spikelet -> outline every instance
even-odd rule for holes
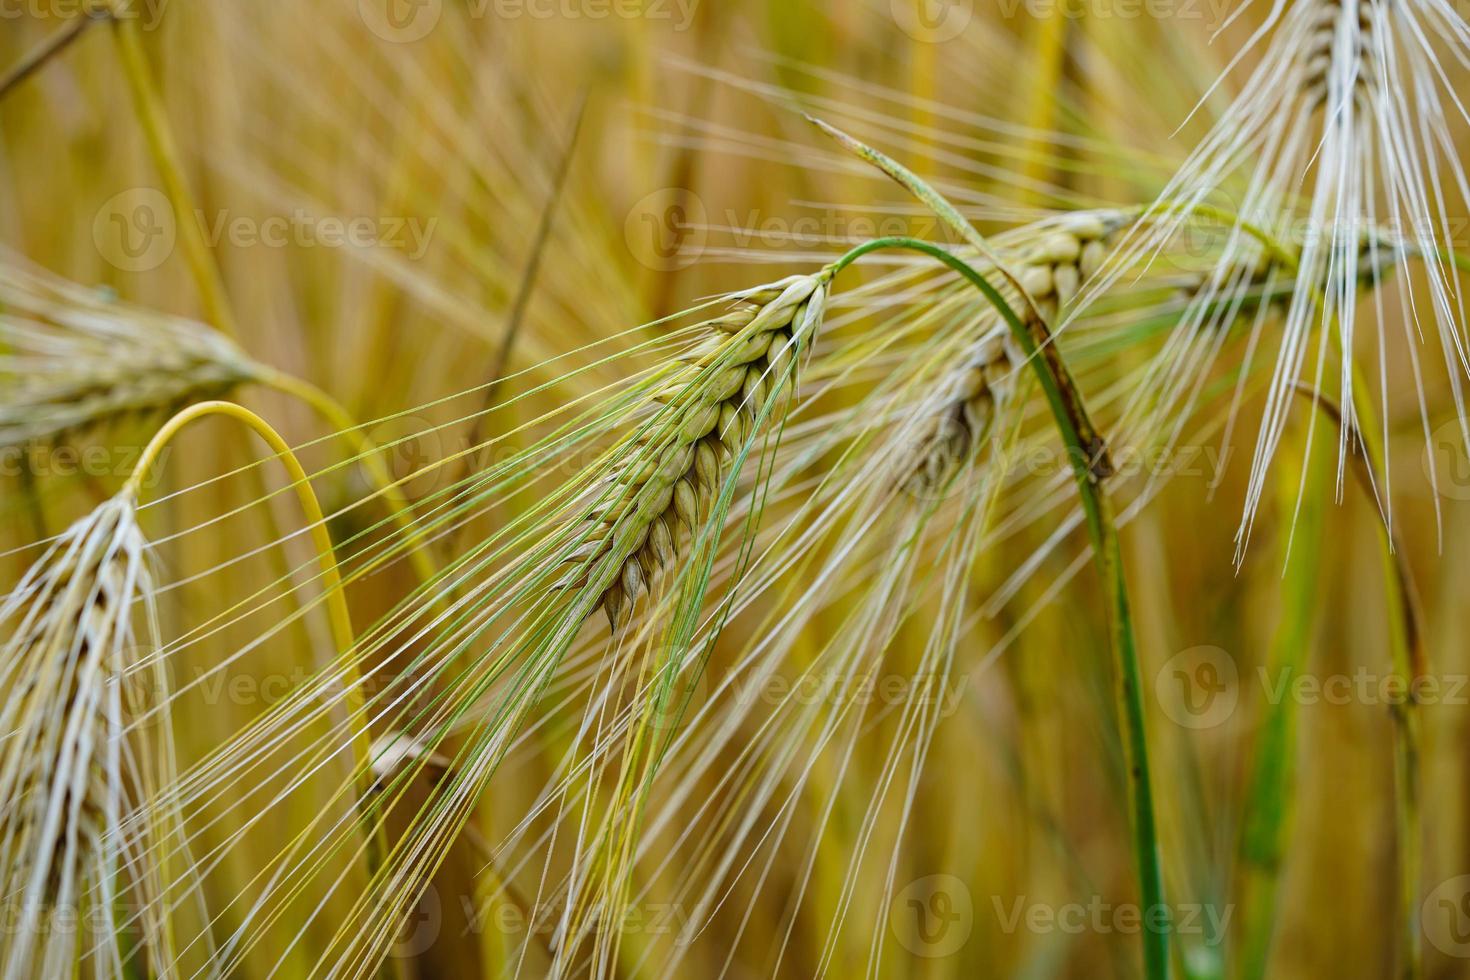
[[[132,308],[18,262],[0,252],[0,447],[53,441],[99,425],[112,424],[137,416],[166,414],[186,404],[223,394],[256,375],[258,368],[230,341],[204,324]]]
[[[655,397],[659,409],[624,454],[584,524],[586,534],[572,564],[571,584],[598,588],[599,600],[615,630],[631,617],[633,603],[647,591],[655,575],[676,560],[709,516],[733,465],[751,439],[771,397],[786,385],[819,326],[826,300],[828,272],[795,277],[734,295],[741,307],[705,324],[709,334]]]
[[[0,732],[0,869],[9,933],[0,961],[5,978],[122,974],[122,941],[114,922],[127,922],[141,939],[156,974],[171,972],[162,955],[157,903],[143,899],[158,892],[144,854],[147,833],[132,826],[138,794],[153,781],[143,766],[152,753],[125,743],[135,687],[128,674],[135,654],[132,621],[139,599],[147,600],[152,588],[145,562],[146,542],[137,525],[132,497],[125,493],[105,503],[64,532],[0,607],[0,622],[7,631],[0,653]],[[137,906],[120,904],[125,895],[138,900]]]
[[[1009,402],[1016,374],[1024,359],[999,319],[986,315],[983,336],[941,380],[942,402],[927,418],[924,432],[917,438],[916,462],[903,483],[906,491],[924,497],[939,490],[983,450],[997,417]],[[1105,212],[1076,212],[1049,224],[1038,240],[1025,249],[1016,267],[1019,280],[1045,319],[1051,323],[1077,297],[1084,283],[1103,266],[1111,238],[1121,224],[1117,217]]]
[[[918,496],[927,496],[944,488],[964,466],[982,452],[997,418],[1009,403],[1014,386],[1015,368],[1022,360],[1000,328],[988,335],[970,351],[958,368],[947,373],[943,381],[944,393],[940,407],[925,420],[924,431],[917,440],[916,463],[903,484],[907,491]]]
[[[1020,282],[1037,304],[1039,311],[1049,323],[1077,297],[1081,286],[1101,268],[1107,256],[1108,241],[1118,225],[1115,219],[1103,212],[1078,212],[1063,217],[1024,253],[1019,273]]]

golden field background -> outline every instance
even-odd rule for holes
[[[1222,11],[1203,0],[1133,17],[1127,4],[934,3],[922,18],[899,0],[485,3],[427,0],[386,19],[376,0],[164,0],[140,13],[141,39],[244,351],[331,393],[365,428],[400,477],[472,445],[471,424],[519,299],[525,304],[504,387],[527,396],[507,409],[506,429],[619,381],[629,365],[606,348],[658,335],[659,321],[705,297],[813,268],[873,233],[943,234],[893,186],[830,144],[792,109],[795,102],[903,159],[953,198],[985,233],[1016,227],[1052,208],[1148,202],[1229,97],[1236,74],[1185,123],[1259,13],[1252,10],[1210,43]],[[1136,975],[1136,936],[1117,912],[1134,898],[1102,602],[1090,567],[1051,591],[1086,546],[1074,533],[992,617],[973,619],[907,826],[895,805],[864,826],[883,758],[812,752],[817,785],[835,787],[830,816],[814,793],[797,795],[771,872],[736,880],[720,912],[688,938],[691,907],[652,873],[627,972],[654,977],[677,946],[677,977],[854,976],[866,969],[876,921],[890,930],[877,971],[884,977],[1127,977]],[[1296,776],[1269,977],[1388,977],[1395,959],[1392,732],[1378,509],[1349,479],[1314,529],[1298,525],[1292,553],[1310,587],[1310,615],[1289,615],[1282,582],[1299,463],[1284,463],[1239,568],[1233,541],[1250,465],[1251,425],[1221,447],[1215,404],[1177,452],[1169,486],[1122,531],[1144,668],[1168,894],[1194,924],[1178,928],[1181,976],[1235,976],[1231,950],[1243,927],[1241,848],[1248,784],[1271,703],[1273,648],[1296,626],[1310,650],[1293,746]],[[0,245],[55,274],[153,310],[209,321],[146,145],[115,47],[99,25],[0,102]],[[257,594],[276,597],[174,657],[175,683],[198,679],[173,708],[181,767],[206,756],[312,669],[331,642],[320,614],[305,615],[257,649],[251,644],[293,601],[280,571],[311,564],[304,537],[260,549],[300,523],[288,497],[246,506],[283,480],[272,467],[238,473],[261,453],[222,422],[205,422],[178,441],[148,499],[187,489],[142,513],[157,552],[165,633],[175,636]],[[1470,473],[1444,384],[1429,387],[1430,442],[1407,382],[1389,414],[1394,530],[1419,595],[1423,646],[1442,695],[1422,706],[1426,977],[1470,976],[1470,943],[1430,913],[1460,916],[1469,867],[1470,607]],[[474,848],[458,841],[399,943],[401,969],[420,977],[543,975],[536,932],[486,886]],[[158,419],[73,438],[105,449],[82,466],[54,446],[6,458],[0,511],[8,582],[19,578],[45,538],[115,491]],[[291,397],[252,388],[240,397],[297,445],[330,514],[371,491],[329,422]],[[204,876],[209,900],[257,888],[252,854],[275,854],[336,780],[296,787]],[[323,911],[300,933],[289,909],[238,974],[307,976],[351,894],[301,897]],[[551,773],[551,738],[496,777],[472,822],[490,840],[517,824]],[[73,13],[61,0],[27,0],[0,8],[0,67],[16,62]],[[1020,525],[968,573],[977,608],[1042,546],[1051,528]],[[371,624],[416,585],[401,561],[348,586],[354,620]],[[1229,667],[1224,707],[1201,722],[1169,694],[1204,665]],[[214,799],[202,840],[224,840],[270,786]],[[925,640],[921,617],[904,624],[884,671],[899,691]],[[443,558],[515,516],[513,500],[432,545]],[[384,512],[369,504],[332,521],[335,540],[375,541]],[[761,617],[737,617],[706,670],[718,681]],[[842,620],[841,596],[807,627],[819,643]],[[406,484],[411,498],[444,489],[442,470]],[[855,853],[874,861],[847,893],[845,867]],[[799,868],[814,854],[812,885],[792,907]],[[1438,486],[1428,481],[1425,454],[1441,453]],[[556,174],[581,112],[564,185]],[[885,735],[881,696],[871,709],[875,739]],[[877,887],[896,854],[892,900]],[[543,249],[537,227],[553,206]]]

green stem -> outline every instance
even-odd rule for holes
[[[1399,975],[1407,980],[1415,980],[1422,975],[1419,912],[1421,847],[1420,838],[1421,817],[1419,761],[1420,727],[1414,691],[1428,668],[1417,621],[1416,598],[1407,566],[1387,524],[1381,521],[1379,530],[1380,556],[1384,569],[1392,667],[1407,692],[1403,703],[1393,706],[1395,779],[1396,842],[1399,874],[1395,901],[1399,938]],[[1373,472],[1386,473],[1386,459],[1373,407],[1357,364],[1353,363],[1353,414],[1364,423],[1355,429],[1367,460],[1361,460],[1358,475],[1370,497],[1374,494]],[[1190,210],[1204,218],[1238,226],[1260,242],[1276,262],[1295,275],[1299,273],[1298,257],[1260,228],[1227,211],[1198,204]],[[1318,392],[1311,392],[1318,406],[1334,416],[1340,426],[1345,423],[1342,411]],[[1451,249],[1439,254],[1459,271],[1470,271],[1470,260]],[[1352,352],[1340,351],[1341,357],[1350,358]]]
[[[937,245],[911,238],[893,237],[873,240],[851,250],[830,267],[833,276],[865,254],[881,249],[898,248],[919,252],[942,262],[978,289],[1004,319],[1037,376],[1069,454],[1093,545],[1095,561],[1109,601],[1110,641],[1117,681],[1137,875],[1146,923],[1163,914],[1164,889],[1149,766],[1140,669],[1120,543],[1103,481],[1110,472],[1105,447],[1089,420],[1079,391],[1047,336],[1047,345],[1056,357],[1039,356],[1036,315],[1033,310],[1025,320],[1014,311],[995,286],[969,264]],[[1145,927],[1142,934],[1145,977],[1160,980],[1169,976],[1169,940],[1166,930]]]
[[[1286,829],[1292,812],[1297,705],[1289,696],[1270,709],[1255,748],[1240,846],[1241,854],[1240,905],[1244,920],[1236,978],[1240,980],[1264,980],[1276,927],[1280,872],[1284,859]],[[1292,535],[1293,543],[1281,585],[1282,618],[1272,644],[1271,670],[1280,683],[1292,682],[1306,664],[1315,629],[1318,557],[1324,513],[1325,475],[1333,470],[1325,439],[1313,441],[1314,452],[1302,461],[1307,487]],[[1301,485],[1295,473],[1281,479],[1283,504],[1288,513],[1294,508]]]

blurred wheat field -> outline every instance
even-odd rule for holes
[[[1470,25],[1453,0],[944,0],[778,3],[771,0],[0,0],[0,751],[0,969],[6,977],[1454,977],[1470,975],[1470,659],[1466,653],[1470,471],[1466,310]]]

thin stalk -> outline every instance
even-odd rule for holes
[[[528,311],[546,249],[549,244],[560,202],[582,128],[587,106],[588,92],[583,89],[567,139],[557,163],[549,195],[541,213],[528,258],[508,316],[506,327],[489,368],[480,411],[473,418],[467,441],[474,448],[482,442],[485,423],[498,398],[500,383],[508,371],[512,354]],[[467,477],[476,460],[472,454],[463,459],[455,484]]]
[[[52,59],[61,53],[80,37],[88,27],[100,19],[109,18],[110,14],[96,14],[84,13],[73,18],[68,24],[36,46],[0,77],[0,100],[4,99],[15,88],[43,67]]]
[[[851,152],[878,168],[920,200],[953,232],[977,251],[1022,299],[1024,319],[1021,329],[1028,335],[1024,347],[1029,360],[1039,357],[1047,363],[1038,375],[1054,408],[1064,413],[1069,430],[1068,442],[1080,445],[1091,476],[1098,482],[1113,474],[1113,468],[1105,444],[1093,426],[1081,402],[1080,394],[1057,348],[1045,319],[1018,277],[1012,273],[990,245],[948,201],[931,186],[898,162],[824,122],[808,116],[808,120]],[[986,281],[984,288],[994,294],[993,302],[1000,300],[999,293]],[[935,253],[954,258],[947,252],[936,249]]]
[[[1399,976],[1412,980],[1422,976],[1421,930],[1419,921],[1420,867],[1422,858],[1419,753],[1420,736],[1416,694],[1418,683],[1428,669],[1418,624],[1417,599],[1407,565],[1393,539],[1392,529],[1385,520],[1379,522],[1380,557],[1384,568],[1386,609],[1389,617],[1391,665],[1407,692],[1402,704],[1393,705],[1398,877],[1395,906],[1400,935]],[[1378,499],[1373,473],[1388,473],[1375,412],[1358,366],[1353,362],[1353,415],[1366,423],[1353,429],[1364,456],[1354,455],[1357,478],[1371,499]],[[1203,204],[1186,209],[1206,218],[1238,227],[1261,243],[1274,260],[1295,275],[1299,273],[1299,258],[1261,228],[1226,210]],[[1343,425],[1346,419],[1339,407],[1314,390],[1308,389],[1316,404]],[[1463,271],[1470,270],[1470,260],[1451,249],[1438,256]],[[1342,357],[1351,357],[1350,351],[1339,351]]]
[[[937,245],[909,238],[876,239],[856,247],[833,264],[833,276],[865,254],[881,249],[900,248],[920,252],[945,264],[978,289],[1002,316],[1033,369],[1045,394],[1056,425],[1067,448],[1094,549],[1094,559],[1109,602],[1110,644],[1114,660],[1126,766],[1130,817],[1133,834],[1137,876],[1146,922],[1164,908],[1164,890],[1149,766],[1140,670],[1120,543],[1099,462],[1106,459],[1106,450],[1087,416],[1083,400],[1069,374],[1054,369],[1061,359],[1038,356],[1036,323],[1029,324],[1009,306],[996,287],[970,265]],[[1142,931],[1145,976],[1151,980],[1169,977],[1169,942],[1166,930],[1146,928]]]
[[[1400,948],[1400,978],[1415,980],[1423,975],[1420,916],[1422,847],[1422,797],[1419,757],[1421,726],[1418,698],[1422,680],[1427,675],[1427,658],[1423,647],[1417,592],[1403,552],[1386,521],[1378,522],[1379,553],[1385,579],[1391,666],[1405,695],[1389,704],[1394,730],[1395,813],[1398,843],[1398,882],[1396,911]],[[1383,449],[1370,421],[1365,427],[1352,426],[1336,402],[1314,389],[1298,385],[1298,392],[1312,399],[1317,408],[1338,427],[1348,426],[1350,439],[1356,439],[1363,448],[1363,456],[1354,454],[1356,482],[1370,501],[1378,500],[1374,473],[1385,473]],[[1365,390],[1360,377],[1354,376],[1354,412],[1372,411],[1358,392]]]
[[[415,474],[396,481],[380,456],[379,447],[366,435],[344,406],[321,388],[302,379],[277,371],[271,371],[262,375],[261,382],[267,386],[298,399],[316,411],[349,445],[352,453],[384,499],[390,518],[405,540],[408,561],[423,585],[428,586],[435,581],[439,573],[427,541],[416,523],[411,504],[401,486]]]
[[[381,866],[387,843],[383,828],[372,829],[369,806],[374,786],[371,737],[368,727],[360,673],[354,657],[355,636],[331,539],[320,504],[304,468],[283,438],[260,416],[233,402],[208,401],[197,403],[171,417],[150,441],[121,492],[137,497],[148,474],[169,442],[186,426],[201,418],[216,415],[236,420],[254,431],[272,450],[287,471],[307,521],[322,573],[324,597],[334,642],[338,649],[335,665],[341,670],[358,780],[358,808],[367,845],[366,860],[370,877]]]
[[[218,268],[208,248],[179,161],[179,156],[161,99],[154,85],[142,48],[138,23],[134,18],[113,16],[112,21],[115,39],[136,112],[166,196],[174,212],[179,239],[199,293],[206,316],[215,327],[230,337],[239,336]],[[113,0],[114,10],[120,0]]]
[[[1297,713],[1295,699],[1285,698],[1271,708],[1255,747],[1240,847],[1242,866],[1239,903],[1244,918],[1238,968],[1234,975],[1240,980],[1264,980],[1276,926],[1280,870],[1285,858],[1286,830],[1292,812]],[[1292,542],[1280,588],[1282,616],[1273,640],[1271,655],[1272,673],[1284,683],[1293,681],[1305,666],[1315,629],[1318,551],[1323,531],[1325,483],[1334,463],[1326,440],[1315,440],[1312,453],[1302,461],[1307,489],[1290,536]],[[1280,480],[1285,509],[1290,514],[1303,487],[1294,473]]]
[[[1053,176],[1048,143],[1049,135],[1058,129],[1056,117],[1056,93],[1061,90],[1067,55],[1068,40],[1072,30],[1072,14],[1056,8],[1050,14],[1031,20],[1032,36],[1029,62],[1035,66],[1030,88],[1031,96],[1025,119],[1027,134],[1024,150],[1023,188],[1020,195],[1024,202],[1036,206],[1045,206],[1049,195],[1041,189],[1046,186]]]

